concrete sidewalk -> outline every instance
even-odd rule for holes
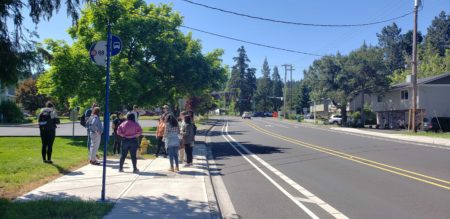
[[[138,160],[139,174],[132,174],[131,159],[126,159],[124,167],[125,173],[118,173],[118,159],[112,159],[107,161],[106,196],[108,201],[115,202],[114,209],[104,218],[184,218],[188,217],[195,218],[220,218],[220,214],[212,187],[206,157],[206,145],[197,143],[194,148],[194,164],[191,168],[180,165],[180,173],[168,172],[169,164],[169,159],[160,157],[153,160]],[[18,200],[31,200],[47,198],[73,198],[87,200],[99,200],[101,196],[102,174],[102,166],[87,165],[67,175],[61,177],[26,194],[18,198]]]
[[[406,141],[413,142],[439,145],[446,146],[450,147],[450,139],[439,138],[435,138],[423,136],[417,136],[398,134],[394,134],[384,133],[372,131],[353,128],[349,128],[334,127],[329,129],[340,131],[351,132],[351,133],[367,135],[383,138],[387,138]]]

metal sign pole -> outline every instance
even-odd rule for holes
[[[109,107],[108,109],[109,101],[109,95],[110,73],[110,68],[111,46],[111,26],[108,20],[107,33],[107,45],[106,52],[107,50],[106,75],[106,86],[105,103],[104,124],[104,139],[103,160],[103,172],[102,183],[101,200],[105,202],[105,191],[106,171],[106,161],[107,149],[109,137]]]

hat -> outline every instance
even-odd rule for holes
[[[161,108],[165,109],[164,108],[168,109],[170,107],[167,105],[165,105]]]

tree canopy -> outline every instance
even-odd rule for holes
[[[72,47],[63,42],[48,40],[43,48],[51,54],[50,69],[39,79],[38,86],[40,92],[55,97],[71,106],[80,105],[86,106],[93,100],[103,104],[105,73],[104,68],[95,65],[89,60],[88,49],[92,43],[106,38],[106,27],[109,21],[112,27],[112,33],[120,37],[123,45],[121,53],[111,59],[111,106],[114,110],[132,104],[149,105],[161,103],[170,103],[177,106],[178,98],[187,98],[205,93],[220,88],[226,77],[226,70],[222,65],[221,57],[223,50],[214,50],[206,55],[202,54],[200,41],[193,39],[190,33],[185,35],[177,29],[182,24],[182,17],[169,6],[164,4],[157,5],[151,4],[147,5],[143,0],[101,0],[94,4],[87,4],[86,8],[82,10],[78,25],[68,29],[75,41]]]

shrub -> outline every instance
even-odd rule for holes
[[[0,103],[0,122],[5,123],[20,123],[24,122],[24,119],[23,114],[21,110],[14,102],[10,101],[4,101]]]

